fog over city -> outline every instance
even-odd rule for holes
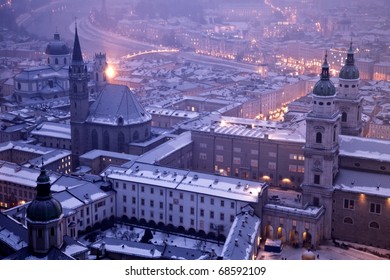
[[[251,260],[322,259],[331,260],[390,259],[390,12],[390,1],[384,0],[82,0],[0,0],[0,259],[75,259]],[[254,274],[265,274],[264,268]]]

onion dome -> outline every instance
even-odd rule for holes
[[[359,77],[359,71],[357,67],[355,66],[354,61],[354,54],[352,46],[352,41],[351,41],[349,50],[348,50],[346,62],[345,64],[340,71],[339,78],[346,79],[358,79]]]
[[[54,40],[52,41],[47,45],[45,53],[48,55],[66,55],[70,54],[70,50],[66,44],[65,42],[60,39],[60,35],[57,33],[55,33],[54,36]]]
[[[313,94],[317,95],[318,96],[331,96],[335,95],[336,91],[335,87],[333,83],[330,79],[329,72],[329,66],[327,60],[327,55],[326,53],[322,69],[321,78],[315,85],[313,89]]]
[[[27,217],[30,221],[39,222],[46,222],[60,218],[62,214],[62,207],[59,201],[51,196],[50,187],[50,179],[45,170],[42,166],[41,172],[37,180],[37,192],[36,197],[29,205],[27,209]]]

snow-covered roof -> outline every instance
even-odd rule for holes
[[[262,208],[265,210],[272,210],[277,211],[280,213],[286,213],[296,215],[311,217],[317,217],[323,213],[324,212],[324,208],[323,206],[319,207],[309,206],[305,208],[299,208],[295,207],[285,206],[274,204],[267,204]]]
[[[257,242],[256,237],[260,229],[261,223],[261,219],[253,214],[253,210],[250,206],[249,209],[243,209],[243,212],[237,215],[231,227],[222,251],[222,255],[223,259],[230,260],[246,260],[251,259],[252,248],[257,246]]]
[[[173,153],[192,143],[191,134],[192,133],[188,131],[181,134],[177,136],[178,135],[173,135],[173,139],[170,140],[158,146],[152,150],[145,153],[138,158],[137,161],[138,162],[153,164],[153,163],[158,162]]]
[[[390,162],[390,151],[389,147],[390,145],[390,141],[386,140],[381,140],[370,138],[356,137],[352,136],[340,135],[339,137],[340,151],[340,156],[345,156],[357,158],[378,160],[376,161]]]
[[[48,122],[44,122],[31,131],[31,134],[34,135],[45,136],[71,140],[71,134],[70,125],[68,124],[56,123]]]
[[[214,129],[214,133],[254,138],[264,138],[268,137],[268,139],[292,142],[305,143],[306,131],[306,121],[298,121],[291,123],[282,124],[277,122],[245,119],[228,117],[219,117],[219,119],[214,121],[210,126],[210,122],[193,128],[195,130],[208,132],[212,129]]]
[[[14,183],[29,187],[31,188],[35,188],[37,184],[36,181],[40,173],[40,170],[31,168],[24,167],[16,164],[2,161],[0,161],[0,180]],[[60,176],[59,174],[49,172],[49,177],[51,183],[55,182]]]
[[[27,246],[28,238],[27,228],[15,220],[8,216],[0,213],[0,243],[4,243],[6,244],[15,251]]]
[[[128,87],[123,85],[119,85],[107,84],[95,102],[91,105],[87,122],[111,125],[127,125],[143,123],[147,122],[151,120],[150,114],[145,111],[136,98],[132,91],[130,91]]]
[[[337,176],[334,184],[335,188],[346,192],[350,192],[362,194],[366,194],[384,197],[390,197],[390,175],[386,174],[382,174],[370,172],[366,172],[355,170],[344,169],[340,169],[338,176]]]
[[[59,69],[55,69],[50,66],[39,66],[24,70],[23,71],[15,76],[15,82],[18,81],[28,81],[47,80],[45,79],[53,78],[68,79],[68,66],[65,66]]]
[[[164,248],[163,246],[146,243],[124,240],[113,238],[104,237],[104,238],[90,245],[90,247],[99,250],[103,248],[105,251],[118,254],[138,257],[150,259],[161,259]]]
[[[115,152],[108,151],[102,150],[94,150],[87,152],[79,157],[81,158],[93,160],[99,157],[107,157],[121,159],[128,160],[128,161],[137,159],[138,157],[139,156],[127,154]]]
[[[114,179],[151,185],[155,185],[166,188],[182,190],[195,193],[203,194],[236,200],[247,202],[257,202],[259,195],[267,185],[264,183],[236,178],[230,177],[207,174],[208,173],[193,172],[180,169],[169,168],[137,162],[131,165],[127,170],[113,166],[111,166],[104,171],[109,179]]]

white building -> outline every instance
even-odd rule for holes
[[[138,163],[136,162],[130,168],[110,167],[104,172],[117,194],[117,216],[135,219],[140,222],[152,224],[168,225],[192,232],[210,233],[217,237],[221,235],[226,237],[237,214],[241,213],[241,209],[248,205],[252,205],[255,214],[261,218],[262,205],[267,193],[267,185],[263,183],[202,173]]]

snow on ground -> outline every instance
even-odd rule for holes
[[[210,252],[214,251],[217,255],[221,255],[224,243],[222,242],[218,243],[217,241],[207,240],[202,239],[191,236],[182,235],[171,233],[166,233],[158,231],[152,229],[153,238],[149,241],[153,244],[158,245],[163,245],[165,244],[184,248],[197,249],[204,251]],[[134,241],[140,241],[144,234],[144,230],[143,228],[127,225],[121,225],[117,224],[116,226],[101,233],[100,236],[103,237],[103,236],[113,238],[129,240]],[[88,241],[83,239],[79,241],[87,245]]]
[[[363,245],[354,244],[343,242],[350,245],[349,249],[345,249],[335,246],[331,243],[320,245],[318,249],[312,251],[314,252],[316,259],[323,260],[383,260],[388,258],[382,258],[370,253],[355,249],[356,248],[363,248]],[[300,260],[303,253],[308,250],[305,248],[294,248],[290,246],[284,245],[281,253],[276,253],[270,252],[260,251],[257,259],[270,260],[280,260],[284,259],[291,260]],[[386,253],[390,253],[390,251],[381,249],[365,247],[368,250],[372,249],[383,254]],[[351,246],[355,247],[354,249]]]

